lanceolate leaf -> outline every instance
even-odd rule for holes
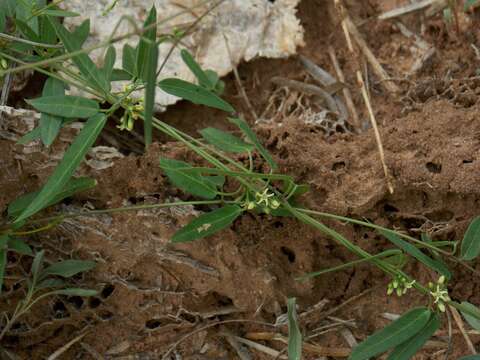
[[[110,92],[110,84],[106,79],[103,73],[96,67],[94,63],[86,53],[82,53],[73,57],[72,60],[77,66],[80,71],[85,77],[89,84],[95,89],[105,92]],[[70,53],[81,50],[82,43],[61,24],[57,21],[49,18],[59,38],[60,38],[66,49]]]
[[[207,128],[200,131],[201,134],[206,141],[215,146],[219,149],[227,152],[240,153],[254,150],[254,146],[245,142],[238,138],[230,134],[214,128]]]
[[[1,295],[5,272],[7,261],[7,248],[9,239],[8,235],[1,235],[0,238],[0,293]]]
[[[288,360],[301,360],[302,350],[302,335],[299,328],[297,320],[296,305],[296,298],[289,298],[287,304],[288,326]]]
[[[192,56],[187,50],[183,49],[181,51],[181,56],[184,62],[189,68],[198,80],[199,85],[211,90],[215,87],[215,83],[212,84],[209,77],[207,75],[202,69]]]
[[[245,135],[255,146],[262,156],[273,170],[277,169],[277,165],[271,156],[265,148],[261,144],[258,139],[256,135],[250,128],[246,122],[242,119],[238,118],[230,118],[229,120],[240,128],[240,129]]]
[[[93,187],[96,185],[96,180],[90,178],[82,177],[80,178],[73,178],[69,180],[62,190],[55,194],[51,201],[46,204],[44,208],[55,204],[66,198],[71,196],[79,192],[84,191]],[[37,197],[40,192],[38,191],[23,195],[19,197],[9,204],[8,209],[8,214],[11,218],[17,216],[28,207],[31,202]]]
[[[170,180],[174,185],[186,192],[206,199],[212,199],[216,197],[217,193],[214,185],[199,174],[194,172],[184,170],[187,168],[191,168],[193,167],[186,162],[168,159],[160,159],[160,167],[163,169]]]
[[[98,294],[98,291],[94,290],[77,288],[68,288],[66,289],[56,290],[49,293],[49,294],[54,295],[77,296],[86,297],[94,296]]]
[[[107,81],[110,81],[112,77],[113,69],[115,64],[116,58],[116,51],[114,47],[110,46],[107,51],[105,56],[103,70],[104,73]]]
[[[69,118],[88,118],[93,116],[98,113],[99,109],[98,103],[93,100],[76,96],[48,96],[26,101],[40,112],[62,117]]]
[[[472,260],[476,258],[480,253],[480,217],[476,217],[470,224],[464,236],[461,246],[461,258],[464,260]]]
[[[81,47],[87,39],[89,35],[90,31],[90,19],[88,19],[84,21],[77,27],[76,27],[72,34],[74,39],[76,39],[77,43],[78,46]]]
[[[42,15],[46,15],[54,17],[75,17],[79,16],[79,14],[74,12],[61,10],[57,9],[46,9],[41,12]]]
[[[422,330],[419,331],[415,336],[403,343],[395,347],[386,360],[409,360],[414,356],[417,351],[419,351],[428,340],[428,339],[432,337],[436,330],[438,330],[440,326],[440,319],[438,314],[432,313],[431,317],[429,321]]]
[[[128,44],[125,44],[123,48],[122,57],[122,65],[123,69],[133,76],[136,77],[137,73],[136,68],[136,49],[135,49]]]
[[[17,143],[22,145],[30,143],[30,142],[35,140],[40,139],[41,135],[41,128],[42,127],[38,126],[20,138],[17,142]]]
[[[228,205],[224,207],[202,215],[197,218],[178,231],[172,238],[172,242],[176,243],[187,242],[195,240],[209,236],[229,226],[243,211],[238,205]]]
[[[66,260],[53,264],[45,269],[42,273],[42,278],[50,275],[54,275],[61,276],[67,278],[75,275],[82,272],[85,272],[94,268],[96,264],[94,261],[70,260]]]
[[[95,141],[105,124],[107,119],[104,114],[97,114],[88,120],[80,133],[75,139],[71,146],[67,150],[62,160],[49,178],[47,182],[40,192],[30,204],[20,215],[14,222],[16,224],[26,219],[39,211],[52,201],[58,193],[59,189],[63,189],[74,172],[83,159],[86,154]]]
[[[235,112],[234,108],[228,103],[212,92],[200,86],[179,79],[169,78],[160,81],[159,86],[162,90],[169,94],[173,95],[192,102],[192,103],[204,105],[231,113]]]
[[[63,122],[63,118],[45,113],[42,113],[39,124],[41,131],[41,139],[45,146],[50,146],[53,142],[57,136],[59,132]],[[42,96],[46,97],[53,96],[64,96],[65,90],[64,83],[57,79],[53,78],[48,78],[45,84],[43,89]]]
[[[146,148],[152,143],[152,124],[155,101],[156,83],[156,77],[159,53],[158,46],[156,42],[156,32],[157,28],[155,24],[157,19],[155,6],[152,8],[144,26],[153,26],[152,28],[145,32],[140,42],[137,57],[137,67],[139,70],[139,76],[146,84],[145,88],[144,115],[144,137]]]
[[[480,355],[469,355],[471,356],[467,356],[459,358],[458,360],[480,360]]]
[[[349,360],[362,360],[371,358],[397,346],[417,335],[425,326],[430,319],[432,312],[426,308],[422,307],[411,310],[381,330],[371,336],[354,348]]]
[[[472,328],[478,331],[480,331],[480,319],[477,318],[466,312],[461,310],[462,314],[463,315],[465,319]],[[479,317],[480,315],[480,310],[474,305],[468,302],[465,301],[461,303],[465,311],[465,308],[470,310],[471,313],[476,313]]]
[[[412,256],[425,265],[443,275],[448,279],[450,279],[451,275],[450,271],[446,267],[443,262],[438,261],[431,258],[426,255],[415,246],[403,240],[398,236],[391,232],[387,231],[380,231],[383,236],[384,236],[395,245],[403,250],[407,253]]]
[[[8,249],[13,251],[22,255],[33,256],[33,252],[29,245],[24,242],[23,240],[16,238],[10,238],[8,241]]]

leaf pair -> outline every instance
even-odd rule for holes
[[[365,360],[383,353],[391,349],[393,349],[386,360],[408,360],[421,348],[440,326],[439,315],[424,307],[420,307],[409,311],[383,329],[367,338],[367,339],[354,348],[348,360]]]

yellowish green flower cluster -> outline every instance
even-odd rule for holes
[[[428,286],[430,290],[430,294],[434,299],[434,304],[436,304],[438,308],[441,312],[445,312],[446,308],[445,304],[451,300],[449,296],[447,287],[445,281],[445,276],[441,275],[436,284],[429,282]]]
[[[251,210],[256,207],[260,207],[264,212],[268,214],[272,210],[277,210],[280,206],[280,202],[276,198],[275,193],[269,192],[269,188],[265,188],[262,192],[255,192],[255,200],[249,200],[245,201],[244,206],[245,210]]]
[[[137,120],[143,112],[144,108],[143,99],[135,100],[129,97],[128,97],[122,102],[126,110],[124,114],[120,120],[120,124],[116,127],[119,128],[117,129],[130,131],[133,129],[135,120]],[[124,90],[125,93],[132,91],[127,86]]]
[[[388,284],[387,289],[387,295],[391,295],[395,292],[399,297],[405,294],[408,290],[408,289],[412,288],[415,283],[415,280],[410,281],[409,280],[403,276],[399,275],[395,277],[393,281]]]

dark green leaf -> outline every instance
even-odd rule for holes
[[[29,143],[35,140],[40,139],[41,135],[41,130],[40,126],[38,126],[31,131],[20,138],[17,142],[19,144],[24,145]]]
[[[296,309],[296,298],[289,298],[287,304],[288,326],[288,360],[301,360],[302,356],[302,335],[299,328],[298,323]]]
[[[110,46],[107,51],[105,57],[104,62],[103,71],[107,80],[107,81],[111,81],[113,70],[115,64],[116,58],[116,51],[114,47]]]
[[[215,71],[211,70],[205,70],[205,74],[209,80],[210,85],[212,86],[210,90],[214,90],[217,94],[221,95],[223,92],[223,88],[219,88],[219,84],[221,83],[224,85],[222,81],[221,82],[218,75]]]
[[[480,355],[469,355],[471,356],[467,356],[459,358],[458,360],[480,360]]]
[[[255,147],[251,144],[249,144],[238,138],[230,134],[214,128],[207,128],[200,131],[201,134],[205,140],[209,143],[226,152],[241,153],[252,151]]]
[[[217,188],[221,188],[224,185],[225,181],[225,177],[220,175],[216,175],[218,176],[205,176],[203,177],[206,181],[210,182],[213,186]]]
[[[55,30],[50,22],[47,17],[41,17],[39,18],[40,26],[40,38],[42,43],[50,44],[54,44],[57,43],[57,36]]]
[[[354,348],[350,357],[349,360],[360,360],[369,359],[401,344],[415,336],[425,327],[431,316],[432,312],[428,309],[424,307],[420,307],[409,311],[383,329],[370,336],[364,341]]]
[[[215,83],[211,83],[210,79],[207,75],[201,68],[199,65],[188,51],[182,48],[181,52],[181,56],[184,62],[195,76],[197,79],[200,86],[204,87],[208,90],[213,90]]]
[[[62,190],[55,194],[55,195],[42,209],[48,207],[57,203],[64,199],[73,195],[76,193],[90,189],[96,185],[96,180],[90,178],[83,177],[79,178],[73,178],[69,180]],[[40,191],[28,193],[19,197],[9,204],[8,209],[8,214],[10,217],[14,217],[18,216],[21,212],[25,210],[32,201],[39,195]]]
[[[58,193],[59,189],[63,189],[74,172],[79,165],[90,148],[93,144],[103,128],[107,120],[104,114],[97,114],[86,122],[83,128],[72,144],[67,150],[62,160],[48,180],[45,185],[29,206],[21,213],[14,223],[17,223],[26,219],[42,209],[53,200]]]
[[[204,105],[231,113],[235,112],[233,107],[215,94],[204,88],[179,79],[170,78],[159,81],[159,86],[162,90],[169,94],[173,95],[192,102],[192,103]]]
[[[51,275],[55,275],[67,278],[76,275],[76,274],[88,271],[94,268],[96,264],[94,261],[70,260],[66,260],[53,264],[45,269],[42,273],[42,278]]]
[[[2,0],[0,3],[0,10],[4,13],[6,17],[14,17],[17,5],[17,0]]]
[[[73,56],[72,60],[84,76],[88,83],[95,89],[105,92],[110,92],[110,82],[107,81],[103,73],[96,67],[94,63],[87,54],[83,53]],[[62,25],[57,21],[49,17],[50,20],[58,36],[61,40],[68,52],[71,53],[80,50],[82,45],[80,40],[71,33]]]
[[[132,75],[126,71],[122,69],[113,69],[111,79],[111,81],[127,81],[132,79]]]
[[[137,50],[132,47],[128,44],[125,44],[123,48],[122,57],[122,66],[124,70],[134,77],[138,76],[137,75],[136,64],[136,54]]]
[[[61,117],[70,118],[88,118],[96,115],[99,111],[99,104],[94,100],[76,96],[47,96],[26,101],[36,109],[41,112]]]
[[[24,242],[23,240],[16,238],[10,238],[8,241],[8,246],[9,250],[11,250],[22,255],[33,256],[33,252],[29,245]]]
[[[23,35],[26,39],[36,42],[41,42],[40,38],[30,26],[22,20],[16,19],[15,24],[18,29]]]
[[[31,16],[33,12],[36,5],[36,1],[18,1],[16,8],[16,20],[22,21],[28,25],[37,35],[39,30],[38,21],[38,17],[34,16]]]
[[[207,199],[212,199],[216,197],[217,193],[214,186],[202,176],[200,174],[190,171],[184,170],[187,168],[192,169],[192,166],[186,162],[169,159],[160,159],[160,166],[173,184],[182,190],[188,193]]]
[[[90,31],[90,19],[88,19],[84,21],[77,27],[76,27],[72,34],[74,39],[76,39],[77,43],[77,45],[81,48],[87,39],[89,35]]]
[[[157,14],[155,6],[152,6],[143,27],[144,31],[140,39],[136,56],[136,65],[138,78],[142,79],[144,83],[149,82],[152,71],[151,67],[155,65],[155,74],[158,55],[158,48],[156,44],[156,36],[157,28],[156,24],[157,18]],[[150,57],[156,58],[151,60]]]
[[[75,17],[79,16],[79,14],[71,11],[67,11],[56,9],[46,9],[41,12],[42,15],[46,15],[54,17]]]
[[[1,295],[4,279],[6,266],[7,264],[7,245],[9,240],[9,236],[7,235],[0,235],[0,293]]]
[[[476,313],[478,317],[478,318],[473,316],[469,313],[462,311],[461,312],[465,319],[472,328],[478,331],[480,331],[480,310],[474,305],[466,301],[465,301],[461,303],[465,311],[465,308],[470,310],[471,313]]]
[[[89,297],[94,296],[98,294],[98,291],[94,290],[77,288],[70,288],[66,289],[56,290],[50,293],[53,295],[57,295],[74,296]]]
[[[156,24],[144,33],[140,41],[137,56],[137,69],[139,69],[139,76],[146,84],[145,89],[144,108],[144,137],[146,148],[152,143],[152,124],[155,101],[156,81],[159,51],[156,41],[156,34],[157,28]],[[145,23],[144,27],[151,26],[156,23],[157,16],[155,7],[153,6]]]
[[[192,221],[177,232],[176,232],[172,238],[172,242],[176,243],[187,242],[206,237],[211,235],[229,226],[243,211],[238,205],[228,205],[224,207],[202,215]]]
[[[248,140],[250,140],[255,146],[262,156],[267,162],[272,169],[273,170],[277,169],[277,165],[271,156],[265,148],[261,144],[258,139],[256,135],[250,128],[246,122],[242,119],[238,118],[230,118],[229,120],[240,128],[240,130],[244,133]]]
[[[6,26],[6,15],[4,10],[2,9],[0,9],[0,32],[4,33]]]
[[[423,329],[419,331],[416,335],[405,342],[395,347],[386,360],[408,360],[412,358],[424,345],[433,335],[440,327],[440,319],[437,313],[433,313],[430,319]]]
[[[412,256],[425,265],[430,268],[436,271],[440,274],[445,276],[447,279],[451,279],[451,274],[447,267],[443,263],[429,257],[423,253],[423,252],[413,245],[403,240],[395,234],[389,231],[381,231],[379,232],[395,245],[403,250],[407,253]]]
[[[41,139],[45,146],[49,147],[53,142],[57,136],[62,126],[63,119],[64,118],[44,113],[42,113],[39,124],[41,131]],[[65,92],[65,87],[63,82],[57,79],[49,77],[45,83],[42,94],[43,97],[56,96],[64,96]]]
[[[476,258],[480,253],[480,217],[476,217],[470,224],[464,236],[461,246],[461,258],[464,260],[472,260]]]
[[[37,290],[47,289],[48,288],[53,288],[62,287],[66,284],[65,283],[63,280],[56,278],[47,278],[39,283],[36,287]]]

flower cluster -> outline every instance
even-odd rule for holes
[[[258,206],[267,214],[272,210],[277,210],[280,206],[280,202],[276,198],[274,193],[270,192],[268,188],[266,188],[261,192],[255,192],[255,201],[249,200],[245,201],[244,206],[246,210],[251,210]]]
[[[415,283],[415,280],[410,281],[405,277],[401,275],[398,275],[388,284],[387,289],[387,295],[390,295],[395,291],[397,295],[399,297],[405,294],[408,290],[408,289],[412,288]]]
[[[445,276],[441,275],[436,284],[433,284],[431,281],[428,285],[430,290],[430,294],[434,299],[434,304],[436,304],[438,308],[441,312],[445,312],[446,309],[445,304],[451,300],[449,296],[447,287],[445,281]]]
[[[119,128],[117,129],[130,131],[133,129],[135,120],[137,120],[144,110],[143,99],[135,100],[127,98],[122,102],[126,109],[124,114],[120,120],[120,124],[116,127]],[[129,91],[131,89],[125,89],[125,91]]]

